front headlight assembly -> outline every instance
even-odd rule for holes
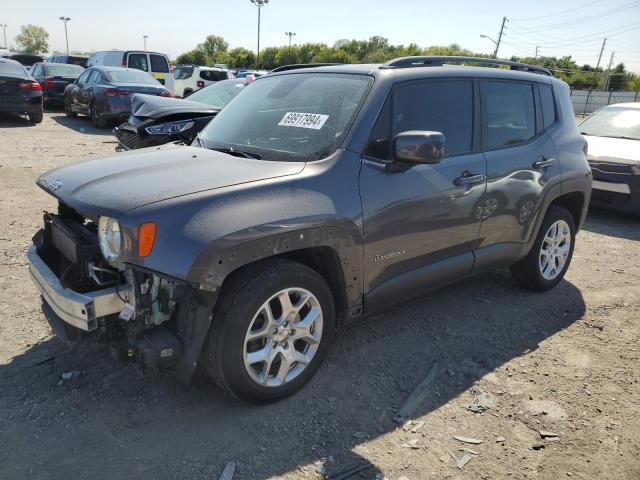
[[[120,225],[116,219],[104,216],[99,218],[98,227],[98,236],[100,249],[105,259],[110,262],[114,261],[119,257],[122,246],[122,237]]]
[[[162,124],[146,127],[145,130],[148,134],[153,135],[161,135],[163,134],[168,135],[181,133],[186,131],[192,128],[196,123],[192,120],[187,120],[185,121],[181,121]]]

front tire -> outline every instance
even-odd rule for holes
[[[302,264],[284,259],[270,259],[244,268],[230,277],[224,287],[213,315],[213,322],[204,347],[201,364],[204,373],[228,393],[237,398],[253,403],[261,404],[274,402],[293,394],[307,383],[319,368],[326,356],[334,335],[335,321],[335,308],[331,291],[325,280],[314,270]]]
[[[570,264],[575,244],[575,222],[569,211],[562,207],[552,205],[548,209],[535,241],[528,255],[511,267],[511,274],[518,285],[524,288],[535,291],[545,291],[554,287],[564,276]]]

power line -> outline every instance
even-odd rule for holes
[[[558,12],[541,16],[524,18],[519,18],[511,19],[509,20],[514,20],[517,22],[524,22],[536,20],[545,18],[554,17],[564,14],[564,13],[575,12],[576,6],[572,8],[568,9]],[[606,0],[596,0],[581,6],[583,8],[599,3],[601,3]]]
[[[640,22],[634,22],[634,23],[599,32],[571,38],[568,38],[561,41],[553,41],[546,44],[548,46],[569,46],[578,42],[583,44],[585,41],[600,38],[604,36],[613,36],[618,35],[632,31],[636,29],[640,26]],[[536,43],[529,43],[528,45],[536,46]],[[524,45],[525,45],[525,42],[520,42]]]

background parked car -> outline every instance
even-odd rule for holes
[[[26,67],[30,67],[34,64],[39,62],[43,62],[44,58],[41,56],[32,54],[22,53],[20,54],[12,54],[9,58],[16,61],[20,63]]]
[[[87,62],[89,57],[85,55],[77,55],[59,54],[55,54],[47,59],[46,62],[51,63],[60,63],[77,65],[86,68],[87,66]]]
[[[21,114],[26,113],[32,123],[38,123],[42,122],[43,116],[43,105],[41,85],[32,77],[23,65],[16,61],[5,58],[0,58],[0,112],[12,112]]]
[[[38,63],[33,65],[30,72],[33,77],[41,84],[44,103],[50,105],[58,105],[60,106],[64,104],[64,93],[67,85],[74,82],[84,71],[83,67],[76,65],[60,63]]]
[[[178,95],[185,96],[199,89],[216,82],[226,80],[234,77],[229,71],[224,69],[191,65],[179,65],[173,68],[174,86],[174,92]]]
[[[189,145],[196,136],[210,121],[214,116],[251,82],[246,79],[229,79],[212,84],[189,95],[187,99],[154,97],[147,95],[134,95],[132,99],[132,113],[128,121],[112,130],[119,142],[117,150],[129,150],[163,144],[174,141],[182,141]]]
[[[129,117],[131,109],[130,95],[134,93],[143,93],[162,96],[172,96],[172,93],[159,83],[157,79],[146,73],[138,70],[119,67],[93,67],[84,71],[75,82],[67,86],[64,97],[65,112],[67,116],[74,116],[80,113],[90,116],[95,127],[105,128],[109,121]]]
[[[105,51],[95,52],[91,54],[87,63],[87,67],[98,66],[110,66],[123,67],[141,70],[149,73],[170,91],[175,92],[171,65],[169,59],[165,54],[154,52],[110,50],[112,51]]]
[[[598,110],[584,120],[578,127],[588,143],[588,159],[593,175],[593,188],[591,203],[595,205],[613,208],[640,215],[640,103],[627,103],[607,106]]]

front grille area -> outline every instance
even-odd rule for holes
[[[116,138],[118,139],[120,143],[128,149],[135,149],[139,148],[139,143],[140,137],[134,132],[130,130],[123,128],[119,128],[115,133]]]

